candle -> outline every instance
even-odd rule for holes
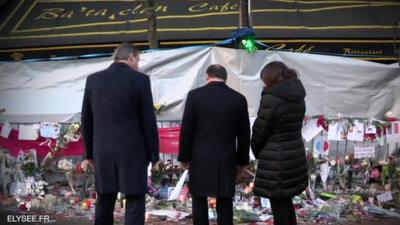
[[[85,201],[87,202],[86,203],[89,209],[92,207],[93,203],[94,202],[90,199],[89,199]]]
[[[89,207],[87,203],[88,202],[83,202],[81,205],[83,209],[89,209]]]

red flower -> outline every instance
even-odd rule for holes
[[[84,170],[82,168],[80,163],[79,162],[76,166],[76,172],[79,173],[84,173]]]
[[[392,122],[399,121],[400,119],[399,119],[395,117],[388,117],[387,120],[388,122]]]
[[[328,125],[326,120],[324,116],[322,115],[320,116],[319,117],[317,121],[317,125],[318,127],[320,126],[326,131],[328,131]]]
[[[18,206],[19,210],[23,211],[27,211],[28,209],[26,205],[26,203],[22,203]]]

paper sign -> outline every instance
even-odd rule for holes
[[[8,123],[4,123],[2,126],[1,132],[0,136],[4,138],[8,138],[10,133],[12,129],[10,124]]]
[[[169,201],[173,200],[177,200],[182,189],[184,183],[188,174],[188,170],[185,170],[181,176],[177,184],[173,190],[168,200]]]
[[[151,210],[153,211],[149,211],[148,214],[159,216],[166,216],[174,220],[180,220],[188,216],[190,214],[185,212],[174,210]]]
[[[393,133],[399,135],[400,133],[400,122],[394,122],[393,121],[392,126]]]
[[[308,142],[311,140],[323,130],[323,129],[320,125],[318,128],[317,123],[317,119],[311,119],[310,121],[303,126],[302,131],[302,135],[306,142]]]
[[[398,121],[394,122],[392,122],[390,127],[388,128],[386,128],[387,140],[388,143],[395,143],[400,142],[400,122]]]
[[[370,124],[366,127],[365,132],[367,134],[376,134],[377,132],[376,127],[374,125]]]
[[[314,205],[315,205],[319,208],[321,208],[327,204],[326,201],[323,200],[319,198],[318,198],[313,201]]]
[[[355,159],[366,158],[371,158],[375,157],[375,146],[373,145],[371,146],[354,146],[354,157]]]
[[[266,221],[271,219],[274,217],[272,215],[264,214],[260,216],[257,217],[262,221]]]
[[[327,136],[318,136],[314,141],[314,147],[313,145],[314,154],[320,155],[321,154],[328,156],[327,155],[329,154],[330,144],[326,137]]]
[[[320,173],[321,181],[324,183],[326,183],[329,173],[330,169],[329,162],[326,162],[320,165]]]
[[[364,139],[364,125],[363,123],[358,121],[359,120],[355,120],[354,123],[354,127],[353,125],[352,130],[349,131],[347,135],[347,139],[353,141],[363,141]]]
[[[271,206],[270,202],[268,198],[265,198],[261,197],[261,204],[262,208],[271,208]]]
[[[40,136],[47,138],[51,138],[55,139],[59,136],[60,132],[61,126],[60,124],[54,123],[45,122],[40,124]]]
[[[13,182],[11,185],[10,190],[10,194],[13,195],[19,195],[24,196],[28,194],[25,189],[26,187],[25,183],[23,182]]]
[[[36,140],[38,137],[38,133],[39,125],[37,124],[33,125],[20,125],[19,128],[19,134],[18,139],[21,140]]]
[[[390,192],[386,192],[382,194],[376,196],[378,201],[381,202],[388,202],[393,200],[392,193]]]
[[[328,138],[329,140],[342,141],[343,131],[343,127],[342,123],[336,122],[329,124],[328,133]]]
[[[159,195],[160,199],[168,199],[171,195],[174,188],[172,187],[161,187],[159,191]]]

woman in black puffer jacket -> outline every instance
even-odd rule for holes
[[[292,201],[292,197],[299,194],[306,188],[308,183],[307,166],[305,151],[301,133],[302,126],[305,113],[305,90],[301,82],[297,77],[296,71],[287,67],[284,63],[275,61],[266,65],[261,72],[260,76],[265,85],[262,95],[257,117],[254,123],[252,130],[251,146],[254,154],[258,161],[258,166],[255,181],[254,193],[259,196],[266,197],[270,199],[275,225],[291,225],[296,224],[296,215]]]

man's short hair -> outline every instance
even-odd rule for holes
[[[114,52],[114,61],[125,60],[127,60],[132,53],[135,57],[139,55],[139,51],[136,49],[134,45],[128,42],[123,42],[117,46]]]
[[[217,64],[213,64],[208,67],[206,73],[207,73],[209,77],[213,77],[222,79],[226,81],[227,79],[227,72],[225,68],[221,65]]]

